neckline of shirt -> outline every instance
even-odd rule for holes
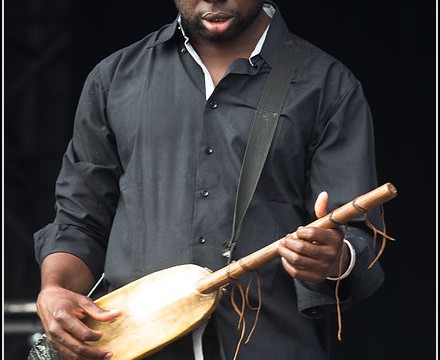
[[[186,34],[181,24],[181,17],[179,13],[177,20],[178,27],[182,34],[185,40],[184,43],[186,49],[196,62],[201,68],[204,74],[205,90],[205,95],[206,101],[211,96],[215,88],[215,86],[211,76],[207,68],[200,57],[191,44],[189,38]],[[260,53],[266,37],[270,25],[269,23],[260,38],[250,56],[248,59],[252,67],[253,65],[252,58]],[[272,19],[275,12],[275,8],[270,4],[264,4],[263,9],[270,18]]]

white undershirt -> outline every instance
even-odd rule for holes
[[[187,50],[201,68],[204,74],[206,100],[210,97],[214,90],[215,86],[211,76],[208,70],[199,56],[191,44],[181,25],[180,14],[178,18],[179,27],[185,39],[185,46]],[[204,360],[202,344],[202,336],[208,322],[206,322],[192,332],[193,349],[195,360]],[[250,65],[254,66],[251,60],[252,57],[259,54],[264,43],[270,24],[266,28],[255,47],[249,58]],[[275,12],[275,8],[269,4],[264,4],[263,8],[267,15],[272,18]]]

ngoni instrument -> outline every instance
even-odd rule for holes
[[[278,247],[282,239],[279,240],[214,272],[208,269],[192,264],[184,264],[149,274],[122,287],[96,300],[96,304],[105,309],[117,309],[123,311],[119,317],[109,322],[98,322],[90,318],[84,320],[89,327],[104,332],[98,341],[88,343],[93,346],[108,348],[113,352],[113,360],[139,359],[146,357],[158,351],[175,340],[193,330],[210,317],[221,296],[221,288],[230,282],[278,257]],[[327,215],[307,225],[311,227],[334,228],[370,211],[395,197],[398,190],[390,183],[386,183],[332,211]]]

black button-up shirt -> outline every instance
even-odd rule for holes
[[[216,270],[225,265],[221,252],[223,244],[230,237],[237,183],[247,139],[262,90],[287,28],[276,10],[260,55],[234,61],[209,98],[205,100],[204,73],[184,47],[184,40],[175,22],[149,35],[140,41],[111,55],[96,66],[86,80],[76,114],[73,137],[66,152],[56,187],[56,216],[55,221],[35,234],[37,261],[54,252],[69,252],[83,259],[97,276],[104,271],[112,290],[146,274],[178,264],[193,263]],[[376,186],[372,121],[360,82],[339,62],[304,40],[304,56],[291,83],[267,161],[245,220],[235,257],[239,258],[265,246],[313,219],[313,203],[318,193],[327,189],[330,197],[330,208],[335,208]],[[293,280],[285,273],[277,259],[261,268],[263,307],[253,340],[240,350],[240,359],[323,359],[327,356],[317,330],[317,320],[334,307],[334,289],[330,281],[315,285]],[[345,283],[346,303],[368,296],[381,284],[383,276],[379,264],[367,271],[367,265],[374,256],[369,235],[362,227],[351,226],[347,236],[357,251],[357,265]],[[236,318],[225,295],[215,315],[228,358],[232,358],[239,334],[235,332]],[[256,302],[255,288],[251,293],[252,302]]]

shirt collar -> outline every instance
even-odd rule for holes
[[[271,67],[274,65],[277,55],[282,46],[285,37],[288,31],[286,24],[283,19],[280,13],[277,8],[274,14],[269,28],[267,32],[266,38],[259,54]]]
[[[251,54],[249,60],[251,64],[252,66],[253,64],[251,59],[260,53],[266,38],[268,30],[270,26],[270,23],[269,23],[259,40],[255,48]],[[263,8],[267,15],[272,19],[276,10],[272,4],[265,3]]]

